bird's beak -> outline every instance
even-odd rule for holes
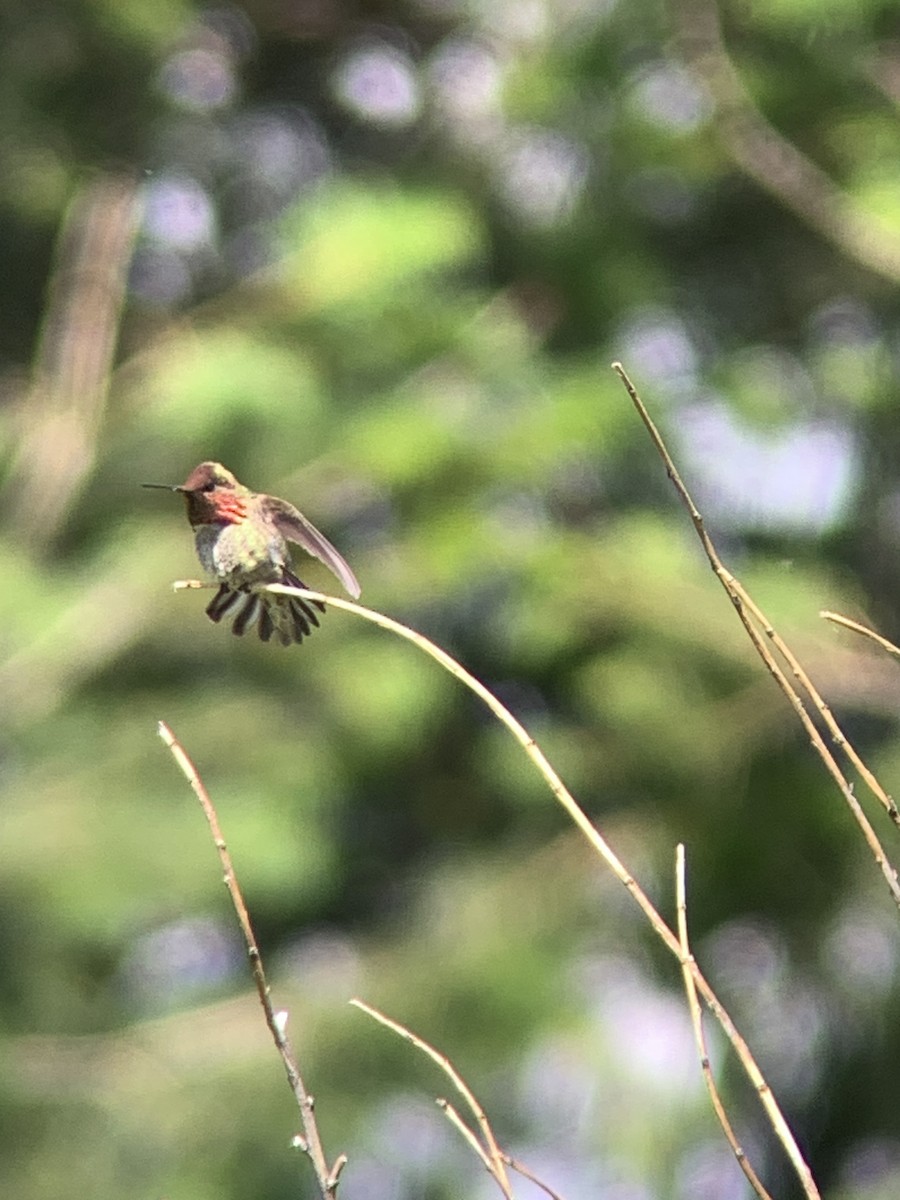
[[[175,492],[184,492],[185,489],[180,485],[172,485],[153,483],[144,483],[140,485],[145,488],[168,490]]]

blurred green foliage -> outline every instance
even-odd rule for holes
[[[204,595],[168,588],[198,570],[180,499],[137,485],[180,481],[199,459],[222,460],[249,485],[296,501],[352,562],[367,603],[417,627],[471,667],[522,720],[656,902],[673,918],[673,845],[687,843],[694,948],[760,1059],[826,1193],[847,1200],[895,1195],[900,1173],[897,917],[862,842],[787,707],[753,655],[609,363],[623,359],[668,438],[725,557],[797,651],[889,789],[896,775],[897,680],[890,665],[817,621],[820,607],[846,609],[898,634],[897,347],[897,29],[892,5],[784,0],[720,6],[725,41],[760,138],[752,171],[689,39],[711,46],[709,3],[384,4],[377,11],[284,4],[48,3],[7,5],[0,19],[0,447],[2,451],[0,737],[0,1193],[24,1200],[313,1196],[309,1165],[288,1147],[298,1119],[262,1023],[202,815],[154,731],[164,718],[194,758],[216,803],[331,1154],[350,1154],[341,1194],[375,1200],[489,1195],[481,1169],[429,1101],[448,1087],[428,1062],[345,1005],[357,993],[435,1042],[470,1080],[506,1146],[568,1197],[736,1198],[749,1194],[709,1114],[676,971],[623,891],[583,847],[513,741],[460,686],[407,644],[334,610],[309,642],[285,653],[207,622]],[[748,1088],[713,1030],[714,1057],[741,1139],[775,1195],[800,1195]],[[797,206],[780,175],[779,133],[841,200],[836,227]],[[99,185],[113,178],[133,189],[141,210],[133,247],[115,258]],[[865,263],[841,238],[856,214],[884,239],[884,264]],[[99,355],[107,325],[118,331],[109,378]],[[310,585],[331,586],[317,565],[302,564]],[[128,270],[120,313],[114,277]]]

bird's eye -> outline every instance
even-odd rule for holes
[[[211,481],[206,482],[200,490],[204,492],[210,492],[216,489],[216,484],[214,480],[209,480]]]

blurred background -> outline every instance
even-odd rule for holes
[[[295,501],[351,561],[367,603],[417,627],[455,654],[510,706],[671,921],[674,843],[686,842],[694,951],[757,1054],[828,1197],[879,1200],[900,1192],[900,1044],[897,912],[840,799],[740,629],[609,362],[621,358],[652,408],[726,558],[793,645],[887,788],[897,787],[900,679],[890,661],[817,617],[833,607],[899,635],[900,503],[896,372],[900,341],[900,20],[887,0],[405,0],[258,0],[210,6],[179,0],[9,0],[0,16],[0,606],[0,1193],[24,1200],[242,1200],[316,1195],[310,1166],[289,1144],[299,1119],[262,1021],[203,815],[155,732],[164,718],[193,755],[217,804],[280,1004],[286,1006],[329,1156],[350,1154],[340,1193],[350,1200],[442,1200],[493,1195],[493,1185],[432,1101],[449,1086],[426,1060],[345,1004],[357,993],[436,1043],[471,1082],[506,1147],[570,1200],[741,1200],[750,1193],[708,1110],[675,964],[565,819],[510,738],[461,687],[408,645],[338,611],[299,649],[237,639],[203,617],[204,593],[171,593],[171,580],[198,573],[181,499],[139,489],[141,481],[179,482],[200,459],[220,459],[249,485]],[[713,1059],[745,1149],[779,1198],[800,1194],[733,1058],[712,1031]],[[872,818],[896,862],[896,832],[871,804]]]

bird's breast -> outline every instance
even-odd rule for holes
[[[219,576],[219,553],[218,544],[221,536],[224,532],[224,527],[210,524],[202,524],[194,527],[195,541],[197,553],[204,570],[213,575]]]
[[[203,568],[210,574],[225,582],[240,586],[261,582],[269,582],[278,579],[285,562],[286,546],[280,537],[272,538],[272,530],[249,521],[219,525],[204,524],[195,527],[196,550]]]

